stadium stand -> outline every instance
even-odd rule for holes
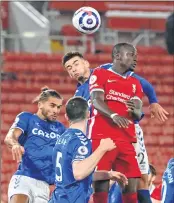
[[[174,1],[159,1],[133,2],[129,1],[111,2],[108,1],[104,2],[83,2],[77,1],[65,6],[65,2],[57,1],[48,1],[48,10],[57,10],[61,12],[61,16],[56,17],[59,23],[55,23],[55,18],[53,18],[54,23],[51,27],[58,27],[57,38],[53,39],[60,45],[61,49],[57,49],[61,54],[31,53],[20,52],[20,49],[13,52],[4,52],[3,57],[3,74],[7,76],[14,76],[13,78],[9,77],[4,77],[1,87],[1,150],[2,154],[1,159],[1,203],[7,203],[7,191],[9,182],[12,175],[15,171],[17,167],[16,162],[12,160],[12,156],[10,151],[4,144],[4,139],[10,126],[19,112],[24,111],[36,112],[37,106],[31,102],[40,91],[41,87],[46,85],[59,91],[64,96],[64,104],[73,95],[76,88],[76,82],[69,77],[61,65],[62,52],[73,49],[78,47],[85,48],[85,57],[89,60],[92,69],[103,63],[107,63],[111,61],[111,53],[113,45],[113,40],[109,44],[105,39],[109,39],[108,35],[102,42],[100,36],[106,33],[101,31],[95,35],[85,36],[75,30],[71,23],[72,13],[78,8],[85,6],[91,6],[100,11],[103,18],[105,11],[136,12],[140,11],[145,13],[156,12],[160,12],[165,13],[173,11]],[[174,66],[174,57],[168,55],[167,50],[159,46],[150,43],[151,46],[145,46],[140,43],[135,43],[141,45],[137,46],[138,52],[138,62],[136,72],[144,77],[154,85],[160,104],[170,113],[168,121],[163,124],[154,119],[150,118],[148,102],[144,96],[144,107],[145,117],[140,123],[143,129],[149,160],[157,169],[158,177],[157,175],[156,184],[160,183],[162,174],[169,159],[173,156],[174,134]],[[141,31],[147,29],[155,33],[153,40],[157,37],[157,33],[163,34],[165,26],[165,18],[152,19],[148,17],[141,18],[133,17],[117,17],[113,16],[104,21],[106,28],[110,29],[110,34],[115,34],[121,31],[132,31],[126,35],[125,32],[123,36],[127,37],[128,35],[133,36],[130,41],[134,39],[135,32],[141,35]],[[65,110],[63,106],[60,116],[60,121],[67,125],[64,116]],[[61,18],[64,20],[63,14],[67,15],[69,20],[65,23],[60,22]],[[13,38],[8,37],[6,32],[4,43]],[[3,27],[4,30],[8,30],[7,19]],[[92,42],[96,43],[94,49],[91,50]],[[21,41],[15,41],[15,43],[19,43],[17,47],[20,48]],[[83,37],[87,38],[87,42],[83,44]],[[125,41],[120,37],[118,40]]]
[[[2,175],[1,186],[2,197],[4,201],[7,200],[7,191],[8,183],[17,166],[11,157],[11,152],[4,146],[3,141],[6,134],[17,113],[24,111],[28,111],[35,112],[36,106],[30,103],[37,94],[42,86],[47,85],[50,87],[55,88],[62,93],[66,102],[68,98],[72,96],[75,89],[75,82],[70,79],[61,66],[61,60],[62,55],[30,54],[24,54],[4,53],[4,71],[9,72],[14,72],[17,76],[18,80],[12,81],[7,80],[2,82],[2,128],[1,132],[2,156]],[[173,145],[172,147],[174,130],[174,108],[173,110],[174,101],[173,96],[174,92],[173,88],[174,84],[174,80],[173,76],[174,72],[173,67],[173,58],[167,55],[165,50],[155,47],[139,47],[139,57],[137,71],[138,72],[154,84],[156,90],[158,95],[160,104],[170,113],[169,120],[162,126],[158,121],[150,119],[147,100],[143,100],[145,105],[144,109],[146,116],[141,123],[143,127],[146,143],[150,161],[157,167],[159,174],[157,182],[159,182],[166,163],[173,153]],[[91,67],[96,67],[97,64],[106,63],[110,61],[110,56],[107,52],[109,48],[105,50],[102,45],[98,45],[99,49],[101,47],[106,53],[99,54],[98,57],[87,54],[86,57],[91,63]],[[64,115],[64,108],[61,113],[60,120],[65,123]],[[163,78],[163,80],[159,80],[159,78]]]

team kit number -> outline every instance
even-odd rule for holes
[[[140,152],[139,154],[138,152],[138,158],[140,158],[141,159],[140,164],[145,164],[146,163],[144,159],[145,157],[144,158],[144,153]]]
[[[59,176],[56,172],[56,179],[58,182],[62,182],[62,167],[60,163],[60,162],[62,158],[62,153],[61,152],[57,152],[56,165],[56,170],[57,168],[59,172]]]

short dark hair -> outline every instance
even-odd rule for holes
[[[37,103],[41,101],[47,101],[49,97],[55,97],[59,99],[63,99],[59,93],[55,90],[54,89],[50,89],[46,86],[42,88],[41,87],[41,92],[33,101],[33,103]]]
[[[87,102],[84,98],[80,97],[71,97],[73,98],[69,99],[66,105],[66,113],[70,121],[74,121],[76,122],[86,119],[86,114],[88,110],[88,106]]]
[[[153,176],[156,176],[157,174],[155,167],[151,164],[149,164],[150,172]]]
[[[70,60],[72,58],[77,56],[83,59],[84,59],[83,55],[80,53],[76,51],[72,51],[67,53],[63,56],[62,61],[62,65],[64,66],[66,62]]]
[[[126,49],[130,49],[135,52],[136,52],[136,48],[134,47],[135,46],[129,43],[120,43],[116,44],[113,48],[112,53],[112,58],[114,58],[114,56],[118,53],[120,53],[121,48],[124,47]]]

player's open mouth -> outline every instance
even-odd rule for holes
[[[79,74],[77,74],[73,75],[77,78],[79,77]]]
[[[51,118],[53,119],[57,119],[57,116],[56,115],[52,115]]]

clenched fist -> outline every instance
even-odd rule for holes
[[[110,151],[116,148],[116,146],[112,139],[108,138],[104,139],[101,139],[99,147],[103,150],[101,151],[105,151],[104,152]]]

